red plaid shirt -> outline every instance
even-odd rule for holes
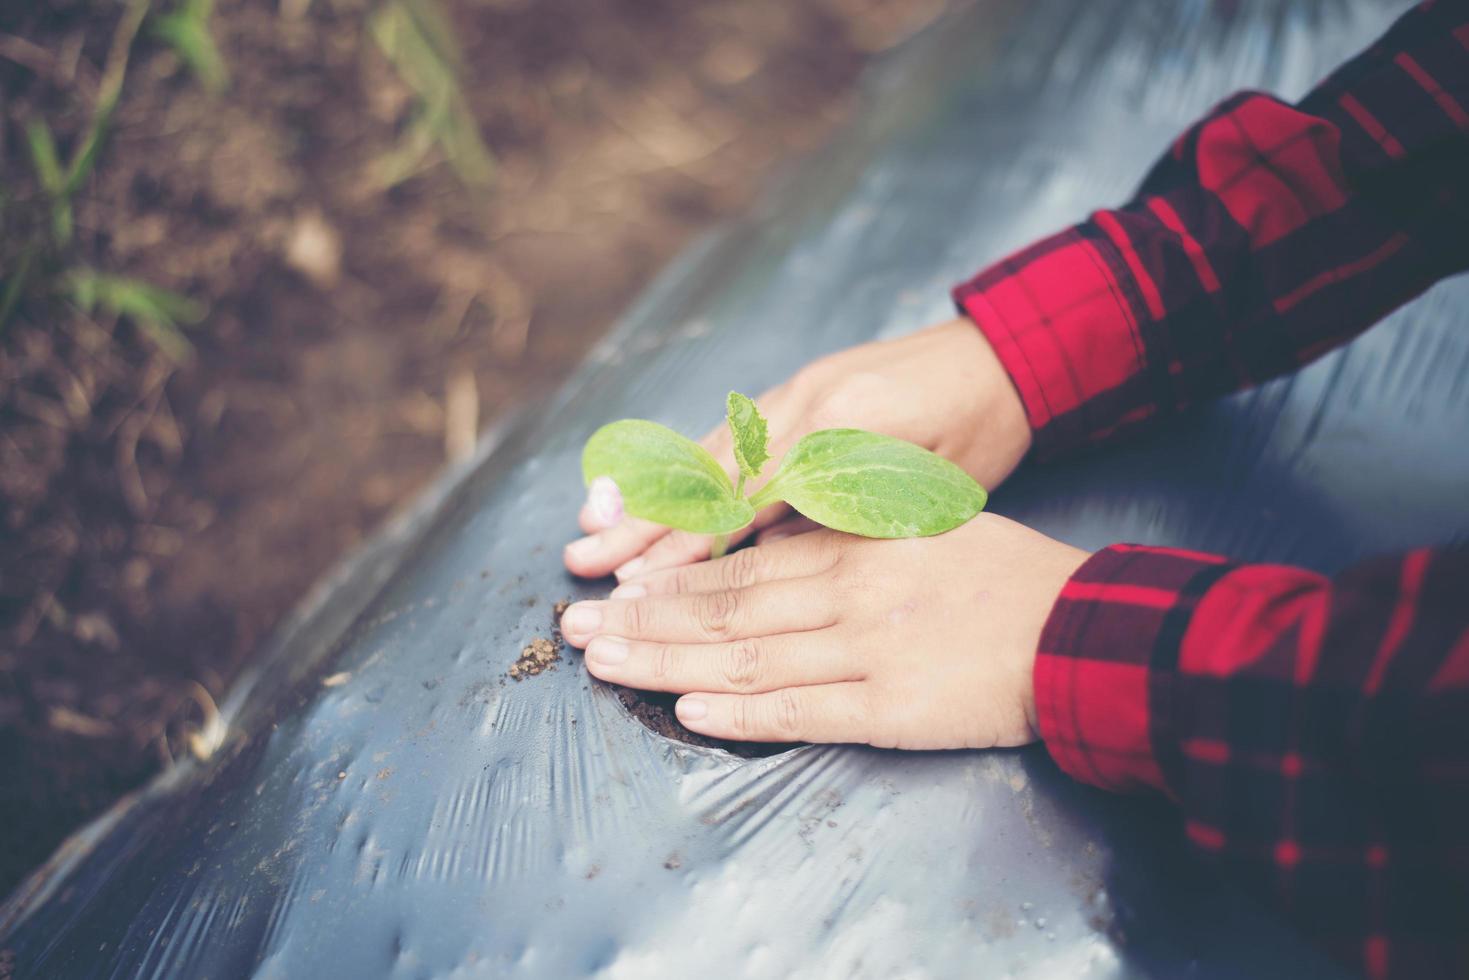
[[[1469,549],[1427,549],[1365,563],[1333,579],[1309,571],[1162,548],[1118,544],[1094,555],[1067,584],[1044,630],[1033,677],[1041,735],[1059,765],[1078,779],[1111,789],[1157,788],[1181,804],[1189,840],[1248,884],[1271,895],[1291,920],[1335,955],[1375,976],[1469,976]],[[1425,2],[1294,107],[1257,92],[1234,95],[1183,135],[1151,172],[1134,200],[1014,254],[954,290],[956,300],[988,336],[1022,396],[1040,455],[1056,455],[1296,368],[1347,340],[1439,279],[1469,267],[1469,0]]]

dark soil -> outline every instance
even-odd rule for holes
[[[742,758],[766,757],[794,748],[792,744],[746,742],[708,738],[688,730],[677,719],[674,708],[678,695],[664,692],[640,691],[616,685],[610,685],[631,715],[654,733],[687,744],[722,749]]]
[[[609,683],[621,703],[636,720],[658,735],[687,744],[722,749],[742,758],[766,757],[796,747],[785,743],[757,743],[708,738],[691,731],[678,722],[674,708],[678,695],[662,692],[637,690]],[[552,609],[552,641],[536,638],[524,649],[507,674],[517,680],[552,669],[566,647],[559,627],[560,619],[571,603],[564,599],[555,603]],[[605,683],[593,678],[592,683]]]
[[[396,187],[381,183],[379,162],[402,143],[415,100],[364,28],[383,0],[218,0],[211,28],[231,73],[228,89],[211,95],[144,24],[98,166],[77,195],[71,243],[45,252],[0,341],[0,895],[85,820],[168,764],[285,611],[322,572],[473,443],[474,433],[533,392],[559,383],[640,287],[693,234],[743,205],[771,164],[818,142],[843,111],[863,60],[939,12],[936,0],[441,0],[464,52],[464,98],[498,164],[489,188],[473,193],[437,155]],[[23,248],[49,221],[26,146],[26,124],[45,118],[66,157],[87,126],[121,4],[98,0],[0,4],[0,278],[11,280]],[[126,316],[80,310],[42,287],[77,265],[135,278],[190,296],[208,311],[187,333],[192,352],[173,358]],[[678,738],[671,712],[650,699],[634,710]]]

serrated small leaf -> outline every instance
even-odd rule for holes
[[[660,424],[645,420],[627,419],[604,425],[588,440],[582,455],[583,476],[588,485],[599,476],[609,476],[620,488],[626,513],[661,524],[699,534],[725,534],[742,528],[752,522],[755,513],[749,502],[736,496],[728,475],[711,454],[697,443]]]
[[[875,538],[898,538],[935,535],[963,524],[982,510],[988,495],[965,471],[942,457],[906,441],[856,429],[829,429],[808,434],[787,454],[777,475],[750,500],[756,510],[782,499],[807,518],[839,531]]]
[[[735,457],[741,471],[747,478],[757,478],[768,457],[768,426],[753,400],[742,394],[731,391],[727,400],[727,421],[731,431]]]

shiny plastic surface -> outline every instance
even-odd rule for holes
[[[950,316],[947,286],[1005,252],[1127,193],[1174,134],[1217,99],[1242,86],[1296,95],[1383,28],[1403,6],[1352,0],[1167,2],[981,2],[916,39],[869,76],[868,109],[843,139],[795,169],[748,221],[704,241],[665,273],[554,401],[522,417],[344,570],[284,628],[277,645],[226,702],[224,744],[208,762],[181,766],[75,838],[0,910],[0,943],[15,977],[649,977],[1332,976],[1319,956],[1188,860],[1166,807],[1105,796],[1062,777],[1042,750],[905,754],[850,747],[807,747],[759,761],[669,743],[640,727],[571,660],[518,685],[503,678],[525,642],[549,634],[551,604],[606,588],[568,579],[558,561],[580,500],[579,445],[604,420],[637,415],[696,434],[718,420],[726,389],[761,390],[820,353]],[[995,495],[993,507],[1083,547],[1134,539],[1334,569],[1362,555],[1468,535],[1469,281],[1442,285],[1357,342],[1296,376],[1220,403],[1117,451],[1026,471]]]

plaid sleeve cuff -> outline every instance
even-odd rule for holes
[[[1075,779],[1117,792],[1153,788],[1172,794],[1175,750],[1172,680],[1177,676],[1179,648],[1196,604],[1205,591],[1234,566],[1222,558],[1194,552],[1132,545],[1115,545],[1093,554],[1066,584],[1043,630],[1033,676],[1040,735],[1057,764]]]
[[[1125,256],[1095,220],[1047,237],[995,264],[953,290],[954,302],[984,333],[1019,391],[1032,429],[1036,454],[1044,458],[1104,438],[1119,428],[1140,422],[1154,414],[1154,394],[1145,384],[1146,357],[1134,311],[1145,307],[1141,301],[1131,302],[1137,287]]]

